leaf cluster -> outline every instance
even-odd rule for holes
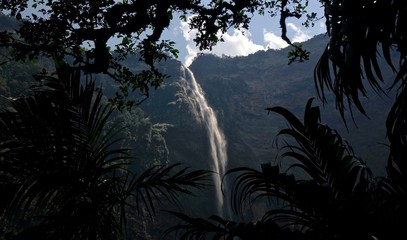
[[[113,101],[121,106],[138,104],[146,98],[150,87],[155,88],[167,77],[156,70],[155,64],[159,61],[165,60],[171,57],[177,57],[178,52],[173,41],[161,39],[161,35],[173,19],[174,14],[179,14],[181,19],[188,22],[191,28],[198,30],[194,40],[200,49],[211,49],[217,42],[222,41],[222,36],[218,33],[225,34],[230,27],[247,29],[254,13],[272,12],[272,16],[279,14],[281,18],[282,38],[291,44],[286,35],[285,20],[291,17],[299,18],[307,15],[308,1],[286,0],[270,1],[260,0],[237,1],[233,0],[225,1],[212,0],[208,1],[193,0],[183,1],[177,0],[161,1],[157,0],[149,1],[128,1],[118,2],[110,0],[103,0],[91,1],[86,0],[64,1],[47,1],[41,0],[27,1],[1,1],[0,10],[21,21],[19,26],[14,31],[5,31],[0,33],[0,45],[13,49],[12,59],[17,61],[36,58],[40,56],[47,56],[58,61],[70,58],[74,67],[89,73],[106,73],[124,86]],[[133,53],[139,54],[139,60],[146,64],[145,70],[134,73],[120,63],[122,59]],[[134,101],[126,102],[127,91],[139,91],[142,97]],[[116,38],[120,41],[112,50],[108,45],[108,41]],[[307,21],[316,17],[311,13]]]
[[[110,104],[105,104],[100,89],[96,91],[95,83],[91,80],[82,85],[80,79],[80,71],[61,64],[57,69],[57,77],[51,76],[45,73],[38,75],[39,85],[34,87],[30,96],[9,100],[9,107],[0,109],[0,189],[3,193],[0,202],[0,234],[16,239],[120,239],[126,225],[127,209],[135,204],[138,212],[144,206],[150,214],[154,214],[154,202],[165,200],[176,203],[180,193],[191,194],[190,188],[202,188],[207,186],[205,181],[210,173],[206,171],[191,171],[187,168],[177,169],[179,165],[163,166],[155,166],[137,175],[129,171],[130,159],[127,149],[121,147],[120,129],[115,125],[107,128],[109,118],[115,109]]]
[[[380,178],[374,179],[370,170],[353,152],[348,143],[334,130],[325,125],[320,123],[320,112],[318,107],[313,107],[311,98],[306,105],[303,122],[284,107],[275,107],[266,109],[272,112],[278,113],[286,119],[289,125],[278,133],[279,138],[283,137],[279,166],[266,163],[261,165],[261,170],[243,167],[232,169],[225,174],[229,177],[234,176],[231,196],[231,205],[234,212],[242,217],[247,205],[251,206],[262,200],[268,200],[270,204],[264,211],[263,217],[254,223],[228,220],[218,216],[212,216],[207,219],[195,218],[178,213],[172,213],[181,219],[183,223],[168,229],[166,234],[175,232],[184,239],[232,239],[236,237],[243,239],[355,239],[369,239],[373,236],[383,238],[400,234],[402,230],[402,220],[406,215],[404,210],[405,188],[392,179],[403,176],[400,174],[391,174],[386,178]],[[283,169],[283,165],[288,165],[288,169]],[[290,163],[284,164],[287,158]]]

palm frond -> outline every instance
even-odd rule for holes
[[[232,209],[237,214],[242,214],[244,207],[246,203],[250,204],[255,201],[261,198],[274,199],[282,201],[291,202],[293,195],[292,194],[293,187],[296,183],[295,177],[292,175],[288,175],[285,173],[280,173],[278,166],[273,166],[270,164],[262,164],[262,171],[254,170],[256,169],[242,167],[232,169],[226,172],[226,175],[238,174],[234,179],[231,193]]]
[[[325,17],[327,21],[327,27],[330,40],[318,63],[315,68],[314,73],[315,82],[318,92],[320,98],[325,101],[325,90],[332,91],[335,97],[336,105],[343,119],[346,109],[352,113],[352,107],[354,106],[363,114],[367,114],[359,98],[367,96],[366,87],[368,84],[378,93],[384,93],[383,84],[382,68],[378,62],[378,52],[381,51],[385,60],[392,69],[396,72],[391,55],[391,49],[395,46],[400,53],[400,62],[406,57],[406,47],[404,42],[399,40],[406,36],[404,32],[405,25],[401,24],[406,15],[406,2],[401,0],[395,1],[389,1],[382,0],[378,1],[324,1],[325,7]],[[405,75],[405,67],[400,67],[399,71],[399,75]]]
[[[404,85],[398,95],[396,100],[391,109],[389,113],[386,121],[387,133],[388,138],[391,144],[391,151],[388,166],[388,168],[392,168],[394,164],[405,177],[407,173],[407,165],[405,159],[407,155],[407,133],[406,128],[407,110],[407,85]]]
[[[320,115],[318,107],[312,107],[312,97],[307,103],[304,115],[304,124],[300,123],[297,117],[288,114],[280,108],[269,108],[268,110],[282,114],[290,124],[291,128],[284,129],[279,132],[278,136],[286,136],[293,139],[295,143],[288,143],[281,149],[285,150],[282,154],[282,158],[289,157],[298,161],[291,167],[301,167],[309,176],[320,184],[328,184],[337,194],[348,193],[352,192],[358,183],[358,179],[355,179],[355,175],[360,175],[361,171],[368,170],[365,165],[354,155],[351,147],[341,137],[336,131],[323,124],[319,123]]]
[[[178,198],[180,193],[193,195],[192,188],[199,189],[209,187],[208,178],[211,174],[209,171],[203,170],[188,171],[188,168],[183,168],[179,170],[174,170],[181,164],[174,164],[169,166],[154,166],[141,173],[137,178],[136,174],[132,180],[131,180],[127,191],[131,193],[136,198],[137,209],[140,209],[143,204],[146,208],[150,215],[155,214],[154,201],[160,201],[164,199],[170,202],[177,204],[179,203]]]
[[[169,228],[163,233],[163,239],[174,232],[177,239],[188,240],[209,239],[218,240],[223,239],[227,240],[238,239],[246,240],[255,239],[263,240],[270,239],[294,239],[295,233],[290,230],[292,229],[283,229],[270,218],[266,217],[254,223],[237,222],[228,220],[225,220],[218,216],[211,216],[207,219],[190,217],[184,214],[176,212],[168,211],[169,213],[174,215],[182,221],[182,223]]]
[[[66,232],[65,239],[90,238],[100,234],[96,231],[107,231],[101,228],[92,228],[90,224],[103,226],[113,232],[115,236],[119,236],[117,217],[114,213],[117,206],[123,204],[125,193],[123,178],[126,174],[123,166],[127,164],[126,149],[113,148],[120,139],[117,138],[117,130],[112,129],[105,131],[106,122],[112,112],[112,108],[101,103],[102,95],[100,91],[95,94],[94,83],[89,81],[84,88],[80,87],[80,73],[71,69],[61,67],[58,78],[43,76],[42,85],[32,89],[32,96],[18,99],[11,102],[12,109],[2,109],[0,113],[0,127],[4,133],[0,138],[0,157],[1,175],[6,178],[5,185],[14,190],[8,202],[3,205],[1,215],[3,219],[11,224],[22,216],[32,216],[32,221],[21,234],[34,229],[40,229],[40,225],[54,226],[60,232]],[[99,215],[97,219],[89,220],[94,214]],[[90,213],[90,209],[95,212]]]
[[[227,227],[229,224],[229,222],[217,216],[211,216],[208,220],[201,218],[196,218],[190,217],[182,213],[170,211],[164,211],[173,215],[174,215],[185,223],[176,225],[167,229],[162,235],[162,239],[173,233],[177,234],[177,239],[184,240],[203,239],[207,239],[208,236],[215,240],[218,239],[232,239],[228,237]],[[182,232],[182,234],[178,236],[178,232]]]
[[[313,107],[311,98],[306,104],[303,123],[296,116],[286,109],[281,107],[268,108],[267,110],[280,114],[288,121],[289,127],[280,131],[276,137],[285,138],[281,156],[282,161],[288,157],[295,161],[290,163],[286,171],[295,170],[290,174],[281,171],[281,166],[274,166],[269,163],[261,164],[261,171],[245,167],[235,168],[228,171],[226,175],[235,175],[232,187],[231,197],[232,209],[236,213],[241,215],[246,205],[262,198],[273,199],[281,202],[265,213],[262,220],[258,222],[257,226],[266,225],[271,223],[277,225],[278,233],[290,237],[298,233],[312,236],[316,233],[337,234],[348,234],[336,229],[329,229],[339,224],[334,219],[342,219],[343,215],[340,209],[349,209],[349,204],[356,195],[361,196],[369,189],[371,171],[353,153],[351,148],[336,131],[320,123],[320,112],[318,107]],[[309,176],[299,180],[295,178],[296,168],[302,169]],[[228,234],[234,234],[228,227]],[[275,233],[265,230],[270,235]],[[343,198],[348,200],[343,202]]]

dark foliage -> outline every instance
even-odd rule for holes
[[[63,65],[58,68],[58,78],[47,76],[39,76],[42,85],[33,88],[31,96],[10,100],[10,107],[0,110],[0,128],[2,133],[0,137],[0,189],[2,196],[0,203],[0,234],[16,239],[119,239],[125,227],[127,209],[132,205],[145,208],[150,214],[154,214],[154,202],[163,198],[176,204],[179,193],[192,194],[188,188],[201,188],[208,185],[203,181],[208,175],[208,171],[188,171],[187,167],[177,171],[177,165],[166,166],[156,166],[138,175],[128,172],[128,166],[131,162],[126,149],[119,148],[121,139],[116,136],[122,130],[116,127],[106,128],[107,121],[114,109],[111,105],[105,104],[100,90],[95,92],[94,81],[87,81],[83,87],[80,82],[80,72]]]
[[[319,110],[308,102],[303,123],[285,108],[277,107],[268,109],[283,116],[291,126],[278,134],[288,138],[282,149],[282,159],[289,158],[294,160],[289,169],[300,169],[308,175],[301,179],[290,172],[283,172],[279,166],[262,165],[262,171],[246,168],[229,170],[228,175],[236,174],[232,202],[236,212],[240,212],[244,204],[262,198],[278,199],[288,206],[267,210],[262,219],[256,224],[237,223],[214,216],[207,220],[173,213],[187,223],[170,229],[167,233],[187,229],[182,239],[200,239],[206,237],[232,239],[236,236],[245,239],[370,239],[374,237],[391,240],[403,232],[406,213],[406,101],[406,26],[407,2],[403,0],[319,0],[325,11],[326,26],[330,40],[315,69],[315,82],[320,98],[325,101],[326,90],[334,93],[337,108],[344,119],[346,111],[356,107],[362,114],[366,114],[361,99],[367,96],[366,86],[370,86],[380,94],[384,92],[382,70],[377,61],[379,52],[396,74],[391,88],[397,90],[397,98],[389,112],[386,124],[391,153],[387,165],[388,177],[372,179],[369,169],[355,156],[347,143],[332,129],[319,122]],[[129,89],[138,90],[143,97],[148,97],[150,87],[157,88],[165,77],[154,67],[156,62],[178,54],[173,42],[159,40],[164,29],[168,27],[174,12],[181,13],[184,21],[187,14],[196,14],[188,24],[198,30],[195,40],[201,49],[209,49],[223,39],[216,34],[220,31],[225,33],[230,26],[246,28],[254,11],[279,17],[283,40],[291,44],[286,35],[286,19],[307,16],[306,25],[315,18],[314,14],[306,15],[308,1],[220,1],[214,0],[204,4],[199,1],[134,1],[122,3],[101,0],[94,1],[32,1],[32,7],[38,8],[39,12],[28,17],[22,16],[30,1],[2,1],[0,9],[10,11],[11,15],[22,21],[15,32],[5,31],[0,34],[0,46],[10,47],[13,51],[12,60],[32,59],[42,55],[51,57],[58,63],[67,56],[73,58],[73,67],[89,73],[105,72],[123,84],[114,102],[123,107]],[[90,113],[66,103],[55,90],[62,89],[52,85],[51,89],[36,91],[37,97],[16,100],[14,110],[4,112],[4,128],[8,129],[1,142],[0,159],[6,168],[2,169],[1,187],[13,197],[2,199],[3,217],[22,215],[18,213],[8,214],[9,210],[26,209],[25,213],[36,215],[46,204],[52,203],[41,216],[49,214],[58,220],[35,221],[30,233],[50,234],[50,226],[79,226],[60,224],[61,214],[74,213],[72,220],[84,213],[83,221],[97,223],[99,228],[88,229],[89,225],[71,229],[62,228],[58,233],[70,232],[84,236],[116,236],[120,224],[109,215],[113,211],[100,213],[99,209],[121,209],[123,197],[111,204],[111,196],[99,190],[110,183],[107,193],[113,189],[121,194],[126,185],[134,192],[137,185],[145,187],[144,182],[152,183],[152,188],[172,199],[175,195],[171,189],[179,180],[196,181],[194,174],[184,176],[183,169],[175,180],[168,176],[168,168],[154,168],[149,170],[142,181],[134,180],[131,185],[124,184],[119,171],[111,171],[121,165],[123,150],[106,151],[117,142],[104,136],[114,136],[114,131],[107,131],[107,135],[102,135],[100,127],[112,110],[106,107],[92,108],[90,98],[85,98]],[[54,166],[54,160],[40,171],[36,159],[61,159],[58,169],[65,169],[65,155],[90,153],[85,155],[99,166],[88,175],[79,177],[69,183],[86,190],[86,194],[73,192],[76,200],[67,204],[65,195],[75,188],[65,184],[54,171],[48,172],[48,166]],[[135,74],[119,63],[128,53],[138,53],[146,67]],[[308,52],[295,45],[289,54],[290,62],[308,60]],[[107,40],[118,34],[122,41],[112,55],[107,46]],[[144,201],[151,210],[152,202],[149,197],[159,197],[156,193],[146,189]],[[393,47],[399,52],[399,60],[396,65],[389,56]],[[41,113],[53,121],[43,125],[37,114]],[[89,170],[84,162],[77,163],[73,167]],[[62,190],[55,190],[54,184],[62,183]],[[52,141],[62,141],[63,145],[53,146]],[[56,182],[50,181],[47,177],[56,175]],[[164,184],[157,184],[156,179],[168,181]],[[27,115],[29,119],[39,119],[25,124]],[[90,49],[81,47],[91,41]],[[12,135],[22,129],[21,137]],[[61,124],[70,130],[55,128]],[[89,201],[97,208],[86,207]],[[20,158],[34,161],[13,161]],[[45,191],[37,187],[48,186]],[[85,121],[78,121],[83,114]],[[98,199],[91,194],[102,195]],[[23,231],[20,236],[29,233]],[[72,145],[76,141],[81,143]]]
[[[343,140],[337,132],[326,125],[320,123],[319,107],[312,107],[312,98],[307,103],[303,123],[289,111],[281,106],[267,109],[282,115],[289,124],[289,128],[281,130],[278,134],[279,138],[284,137],[280,165],[262,164],[261,171],[243,167],[229,170],[225,175],[234,176],[231,202],[234,212],[241,216],[248,205],[254,205],[263,199],[268,200],[271,205],[265,210],[262,218],[255,223],[230,221],[214,215],[208,219],[194,218],[178,213],[173,213],[181,219],[183,223],[168,229],[166,234],[176,232],[184,239],[232,239],[236,237],[243,239],[369,239],[373,237],[380,239],[392,239],[403,232],[403,220],[406,216],[405,205],[405,190],[392,174],[385,178],[374,178],[366,165],[354,155],[348,143]],[[287,164],[283,164],[286,158],[292,161]],[[288,165],[287,169],[283,169],[283,165]]]
[[[266,1],[262,0],[238,1],[223,1],[177,0],[161,1],[157,0],[145,1],[129,1],[119,2],[108,0],[43,1],[39,0],[25,1],[1,1],[0,9],[21,21],[15,32],[11,31],[0,32],[0,46],[10,47],[14,51],[10,60],[17,60],[34,59],[40,56],[47,56],[59,61],[68,57],[74,60],[72,65],[88,73],[106,73],[123,85],[114,101],[122,107],[140,103],[149,95],[149,89],[158,87],[166,77],[156,68],[155,63],[178,55],[178,50],[174,48],[174,42],[170,40],[161,40],[162,33],[170,24],[175,14],[179,14],[182,21],[187,21],[187,15],[193,15],[189,22],[191,29],[197,29],[198,32],[194,40],[201,50],[210,49],[217,43],[223,40],[217,33],[225,33],[230,27],[247,28],[252,16],[256,12],[263,14],[269,12],[272,16],[281,15],[282,38],[291,44],[286,35],[286,20],[293,17],[298,18],[302,16],[308,17],[305,23],[309,24],[316,18],[315,14],[307,14],[306,7],[309,1]],[[145,63],[145,67],[136,73],[132,72],[120,62],[133,52],[139,54],[139,60]],[[298,46],[293,53],[293,61],[298,55],[299,61],[304,61],[308,53],[304,51]],[[129,90],[137,91],[141,94],[140,99],[125,101]],[[107,42],[117,36],[120,42],[113,51],[108,47]],[[28,8],[35,9],[31,14],[25,14]]]
[[[315,84],[321,99],[325,100],[326,89],[334,93],[337,107],[343,118],[346,110],[352,111],[352,105],[356,107],[361,113],[366,114],[360,99],[367,97],[366,87],[371,87],[380,94],[386,91],[383,87],[382,67],[378,63],[378,57],[383,57],[391,68],[397,73],[392,85],[392,89],[396,89],[398,93],[393,107],[388,114],[387,129],[389,139],[392,144],[391,150],[395,155],[404,158],[400,149],[405,148],[404,139],[406,135],[405,128],[405,116],[403,112],[405,108],[405,81],[407,69],[406,27],[407,7],[407,2],[402,0],[390,1],[385,0],[371,1],[332,1],[324,0],[325,14],[327,30],[330,40],[315,69]],[[392,155],[391,160],[405,173],[406,165]],[[391,57],[392,48],[398,52],[398,62],[394,63]]]
[[[212,217],[208,220],[195,220],[182,215],[178,216],[188,224],[172,228],[168,231],[179,230],[186,226],[188,230],[184,234],[192,239],[203,232],[214,232],[214,240],[218,234],[230,237],[237,236],[243,239],[250,239],[254,236],[259,236],[254,239],[268,239],[272,238],[283,239],[346,239],[357,236],[361,239],[369,239],[371,229],[368,229],[369,213],[363,206],[365,200],[370,198],[369,194],[371,181],[370,170],[359,160],[354,156],[350,147],[334,130],[319,122],[320,117],[319,108],[311,106],[312,99],[307,103],[303,123],[289,111],[281,107],[275,107],[267,110],[281,114],[289,123],[291,128],[281,130],[278,136],[284,136],[286,140],[282,148],[281,160],[288,158],[295,160],[284,173],[278,165],[263,164],[260,171],[249,168],[236,168],[228,171],[226,175],[236,175],[233,185],[232,194],[232,207],[236,213],[241,214],[247,203],[252,204],[263,198],[280,203],[265,212],[263,218],[255,223],[238,223],[225,220],[218,217]],[[289,172],[295,168],[299,168],[307,175],[302,177]],[[203,230],[202,226],[211,226]]]
[[[334,92],[337,106],[343,118],[347,108],[352,112],[353,105],[365,115],[360,99],[367,96],[365,78],[369,85],[379,93],[384,93],[382,71],[377,60],[379,51],[396,73],[392,88],[398,87],[397,99],[390,110],[386,124],[391,152],[387,167],[388,177],[371,180],[370,172],[359,160],[354,157],[350,148],[335,131],[318,123],[319,109],[307,105],[303,124],[288,111],[280,107],[268,109],[284,116],[292,127],[278,133],[292,138],[296,145],[287,140],[282,157],[291,157],[297,161],[289,168],[300,168],[310,176],[311,180],[297,180],[286,173],[280,174],[279,166],[262,165],[262,171],[245,168],[232,169],[229,173],[240,173],[236,178],[233,199],[234,210],[239,212],[246,201],[250,202],[266,196],[288,201],[290,208],[272,210],[265,214],[266,219],[271,219],[283,229],[289,226],[291,230],[299,227],[304,239],[369,239],[373,236],[385,239],[391,239],[402,233],[403,220],[406,216],[406,170],[405,157],[406,153],[405,110],[406,41],[405,20],[407,7],[405,1],[324,1],[326,24],[330,41],[315,69],[315,78],[316,86],[321,98],[325,101],[325,89]],[[399,53],[398,67],[394,66],[390,56],[391,48],[395,48]],[[184,219],[192,225],[191,219]]]

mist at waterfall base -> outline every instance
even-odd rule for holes
[[[203,91],[199,84],[197,83],[193,73],[187,66],[181,66],[181,73],[180,86],[184,96],[187,96],[188,105],[196,121],[205,127],[208,135],[209,143],[209,148],[211,159],[211,170],[214,172],[213,177],[214,186],[216,194],[216,203],[218,215],[227,218],[231,216],[231,210],[225,199],[227,193],[227,185],[222,185],[222,179],[226,171],[227,161],[227,144],[224,133],[220,127],[215,113],[212,107],[210,107],[206,99]]]

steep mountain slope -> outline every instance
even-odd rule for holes
[[[229,146],[230,167],[258,164],[267,161],[273,161],[277,153],[273,143],[278,130],[285,124],[276,116],[266,114],[265,107],[282,106],[294,111],[297,115],[301,116],[306,102],[310,97],[317,97],[313,75],[314,67],[327,41],[326,36],[320,35],[304,43],[305,48],[311,52],[310,60],[304,63],[295,63],[288,65],[287,53],[289,48],[278,51],[272,50],[258,52],[247,57],[221,58],[211,55],[203,55],[198,57],[190,67],[204,90],[209,101],[216,110],[225,130]],[[349,113],[347,117],[348,130],[336,110],[333,98],[328,97],[328,103],[323,107],[322,120],[340,132],[350,143],[355,148],[355,152],[365,160],[378,173],[383,173],[388,150],[385,145],[385,118],[391,102],[391,98],[384,95],[378,96],[369,88],[370,95],[364,101],[369,118],[364,116],[357,112],[354,112],[355,124]],[[384,72],[385,83],[389,84],[395,75],[387,68]],[[323,104],[319,101],[315,101],[322,108]]]
[[[265,108],[279,105],[295,112],[298,116],[302,116],[305,104],[310,97],[317,96],[315,89],[313,75],[314,67],[328,39],[322,35],[315,37],[304,44],[305,48],[312,53],[310,60],[304,63],[295,63],[288,65],[287,53],[289,49],[261,51],[246,57],[217,57],[213,55],[199,55],[190,67],[205,93],[209,103],[215,111],[219,122],[226,136],[229,163],[228,168],[243,166],[259,168],[261,163],[275,161],[278,154],[275,135],[286,123],[279,117],[273,114],[267,114]],[[160,70],[170,76],[161,87],[150,92],[150,98],[131,112],[116,117],[126,127],[127,147],[135,148],[133,154],[138,167],[142,169],[147,166],[179,162],[194,168],[210,169],[212,164],[210,159],[208,135],[203,125],[196,120],[188,105],[187,96],[182,92],[179,80],[183,77],[180,70],[182,67],[180,62],[172,60],[160,65]],[[347,117],[348,131],[336,110],[332,98],[328,98],[329,103],[323,107],[322,120],[340,132],[350,143],[361,158],[379,174],[383,174],[388,151],[385,136],[385,120],[392,98],[384,96],[380,97],[370,90],[371,94],[364,102],[369,118],[355,112],[356,127],[351,118]],[[25,92],[21,87],[27,88],[32,82],[31,75],[40,70],[43,63],[39,62],[28,67],[24,65],[0,65],[0,94],[17,96]],[[198,192],[198,198],[185,199],[187,213],[197,216],[206,216],[216,213],[213,190]],[[95,76],[102,81],[107,95],[113,94],[116,88],[115,83],[104,76]],[[157,226],[172,224],[172,219],[164,217],[159,224],[150,226],[151,233],[157,232]],[[392,81],[393,73],[389,70],[384,73],[386,84]],[[125,61],[133,64],[138,61],[138,57],[131,57]],[[315,101],[322,109],[322,102]],[[136,173],[141,170],[136,168]]]
[[[276,134],[286,123],[278,116],[267,113],[264,109],[273,106],[282,106],[301,116],[306,102],[311,97],[317,97],[313,75],[314,67],[327,41],[326,36],[320,35],[304,43],[305,48],[311,52],[310,60],[304,63],[295,63],[288,65],[287,53],[289,49],[261,51],[246,57],[217,57],[213,55],[199,55],[190,67],[194,74],[197,81],[202,87],[210,104],[216,113],[221,126],[226,135],[228,156],[229,161],[228,168],[242,166],[259,167],[259,164],[275,160],[278,154],[276,143]],[[167,155],[160,161],[177,162],[182,162],[195,168],[211,168],[208,137],[205,129],[194,117],[188,104],[187,98],[181,90],[180,81],[182,77],[180,70],[182,66],[178,61],[172,60],[160,65],[160,70],[170,76],[159,89],[151,91],[150,98],[139,106],[152,125],[165,126],[159,134],[165,141],[160,141],[168,151]],[[348,112],[347,119],[347,129],[336,109],[334,101],[328,92],[328,104],[324,104],[316,99],[315,103],[321,107],[322,113],[322,120],[338,131],[348,140],[355,151],[377,174],[384,174],[384,166],[387,159],[388,150],[385,137],[385,120],[392,98],[384,95],[379,96],[369,88],[369,97],[363,100],[368,116],[364,116],[358,112],[354,112],[354,122]],[[385,83],[390,83],[394,75],[389,69],[384,71]],[[105,81],[107,90],[112,93],[109,85],[109,81]],[[134,63],[138,58],[129,58],[128,61]],[[140,144],[129,147],[139,148],[144,145]],[[144,158],[152,155],[150,151]],[[151,159],[145,159],[147,164]]]

